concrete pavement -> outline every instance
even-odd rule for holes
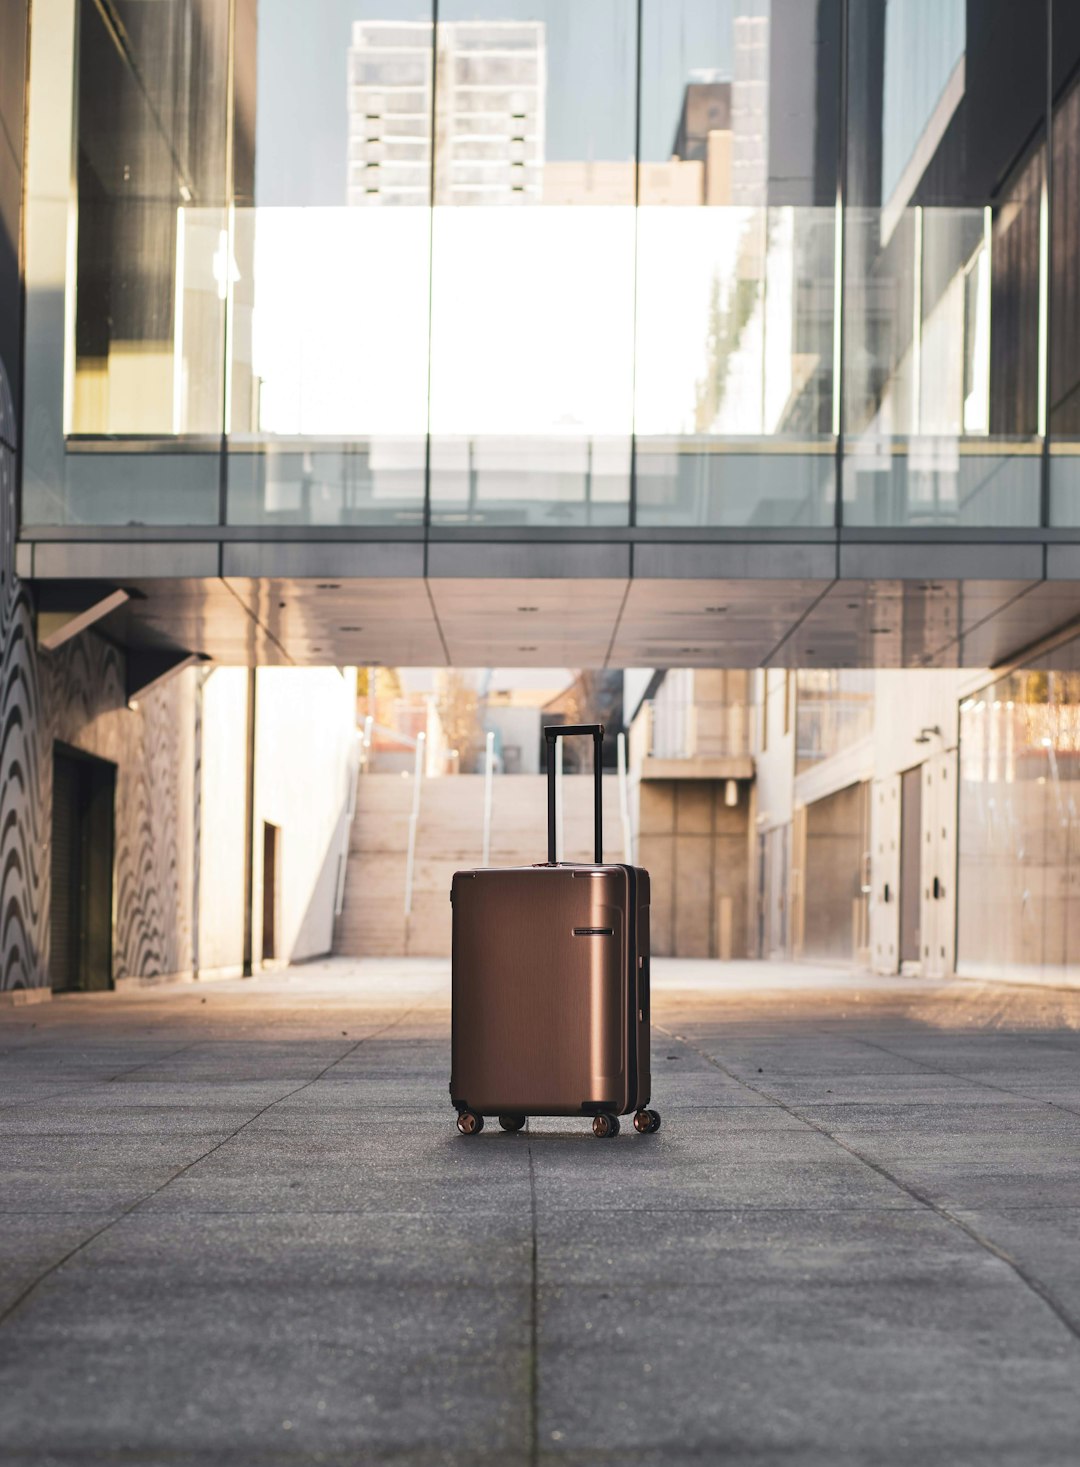
[[[394,1463],[406,1467],[565,1467],[935,1463],[955,1467],[1074,1467],[1080,1455],[1080,993],[955,982],[944,985],[750,964],[656,964],[653,1101],[665,1116],[660,1135],[596,1142],[583,1121],[534,1121],[524,1133],[458,1137],[448,1101],[448,969],[442,962],[319,963],[248,981],[70,998],[0,1013],[0,1463],[16,1467],[110,1463],[179,1467]]]

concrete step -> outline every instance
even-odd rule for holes
[[[481,865],[484,777],[467,775],[424,780],[416,834],[412,916],[407,931],[403,912],[413,780],[398,774],[368,774],[359,780],[355,815],[350,832],[342,914],[335,923],[334,951],[344,956],[387,955],[449,955],[451,934],[450,886],[455,871]],[[503,776],[494,780],[489,865],[527,866],[546,859],[546,779],[542,776]],[[564,859],[586,861],[593,859],[592,776],[567,776],[564,780]],[[607,777],[604,786],[604,843],[609,858],[622,859],[622,835],[616,779]]]

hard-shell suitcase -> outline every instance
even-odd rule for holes
[[[644,1135],[659,1129],[660,1116],[650,1108],[649,939],[649,874],[641,868],[602,862],[602,725],[545,727],[548,773],[548,861],[543,865],[458,871],[452,881],[452,1066],[450,1093],[462,1135],[479,1134],[486,1115],[496,1115],[504,1130],[519,1131],[529,1115],[590,1116],[596,1137],[618,1135],[620,1114],[634,1113],[634,1127]],[[556,862],[555,739],[579,733],[594,739],[595,864]]]

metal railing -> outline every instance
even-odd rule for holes
[[[750,703],[678,700],[657,698],[644,704],[638,720],[644,720],[641,731],[632,741],[636,757],[664,759],[720,758],[753,754],[757,709]]]

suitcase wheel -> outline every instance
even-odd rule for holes
[[[638,1133],[643,1135],[652,1134],[659,1130],[661,1123],[661,1116],[656,1110],[644,1109],[636,1112],[633,1121],[634,1126]]]
[[[509,1132],[519,1132],[525,1125],[525,1115],[504,1114],[498,1117],[499,1124],[502,1129]]]
[[[620,1122],[616,1115],[606,1112],[600,1112],[594,1118],[592,1124],[593,1133],[597,1138],[604,1139],[616,1137],[620,1130]]]
[[[465,1136],[471,1136],[479,1134],[482,1130],[484,1125],[484,1117],[467,1109],[460,1112],[457,1118],[457,1127],[460,1133]]]

